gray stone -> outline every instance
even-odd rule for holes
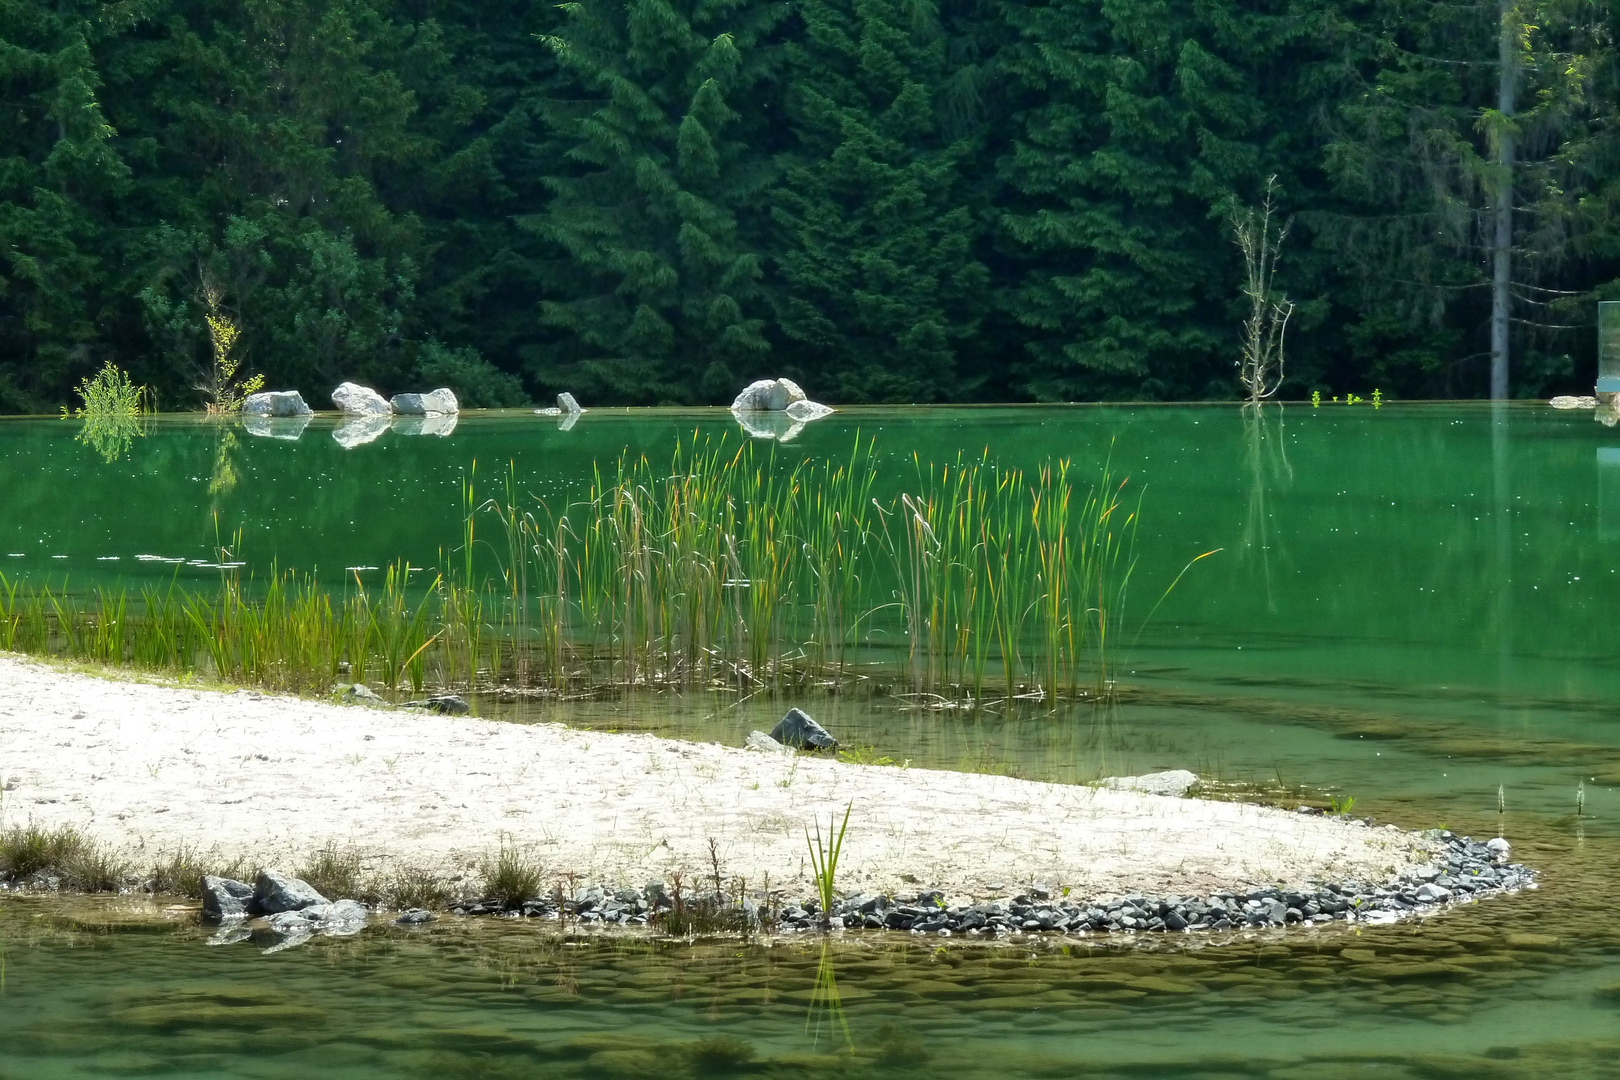
[[[351,449],[374,442],[390,429],[393,423],[393,416],[386,414],[355,415],[334,428],[332,434],[334,440],[345,449]]]
[[[394,412],[403,415],[425,416],[454,414],[459,412],[459,405],[453,392],[446,388],[439,388],[427,393],[410,393],[398,394],[393,397],[391,403]]]
[[[564,391],[557,394],[557,404],[560,411],[565,414],[577,414],[584,411],[575,398],[570,392]]]
[[[800,709],[792,707],[771,732],[770,737],[785,746],[803,749],[834,749],[839,743],[820,725]]]
[[[1423,903],[1442,903],[1450,900],[1452,895],[1451,891],[1439,885],[1431,883],[1425,883],[1418,888],[1415,893],[1416,899]]]
[[[832,414],[834,410],[826,405],[806,399],[789,404],[783,411],[790,418],[801,423],[805,423],[820,419]]]
[[[242,416],[287,417],[310,416],[313,411],[304,401],[298,391],[266,391],[248,396],[244,401],[242,407]]]
[[[766,753],[792,753],[792,748],[784,745],[765,732],[753,729],[749,734],[743,747],[747,750]]]
[[[365,927],[369,917],[369,909],[363,904],[351,899],[333,901],[321,911],[320,922],[320,932],[333,936],[346,936],[357,933]],[[317,908],[306,909],[312,912]]]
[[[1488,841],[1485,846],[1495,858],[1505,858],[1511,853],[1511,845],[1505,838],[1497,837]]]
[[[269,915],[300,910],[327,902],[326,898],[307,883],[300,879],[269,870],[261,870],[257,876],[253,894],[252,909],[253,913]]]
[[[732,410],[738,412],[771,411],[778,412],[786,410],[793,403],[806,400],[805,392],[795,383],[784,378],[755,381],[745,388],[734,400]]]
[[[339,410],[347,414],[361,416],[389,415],[393,411],[390,403],[374,390],[351,382],[343,382],[331,394],[332,400]]]
[[[354,683],[342,689],[339,696],[345,704],[358,704],[380,708],[392,708],[391,704],[364,684]]]
[[[1102,779],[1098,784],[1103,788],[1177,797],[1185,795],[1198,780],[1196,774],[1186,770],[1173,770],[1134,776],[1110,777]]]
[[[404,925],[419,925],[434,921],[435,917],[431,912],[417,908],[412,908],[404,911],[395,919],[396,923]]]
[[[202,877],[203,920],[213,922],[245,917],[248,913],[248,906],[254,895],[254,887],[244,882],[210,875]]]
[[[424,700],[403,703],[401,707],[424,710],[447,715],[464,715],[470,712],[470,707],[466,700],[458,695],[448,694],[434,696]]]

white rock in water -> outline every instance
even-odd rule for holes
[[[1511,845],[1505,838],[1497,837],[1486,842],[1486,848],[1492,852],[1495,856],[1504,858],[1508,856],[1511,850]]]
[[[392,414],[367,414],[352,416],[333,430],[333,437],[344,449],[350,449],[373,442],[388,430],[393,422]]]
[[[830,407],[807,399],[792,403],[783,411],[793,420],[801,422],[810,422],[830,415],[835,411]]]
[[[425,394],[409,393],[395,395],[392,400],[392,408],[397,414],[415,416],[438,415],[452,415],[459,412],[459,405],[453,392],[446,388],[440,388]]]
[[[735,399],[731,408],[736,412],[784,411],[793,403],[806,400],[807,396],[797,384],[785,378],[760,380],[750,384]]]
[[[561,412],[571,414],[577,414],[584,411],[572,394],[566,391],[558,394],[557,399],[558,407]]]
[[[1582,409],[1595,408],[1597,404],[1597,398],[1590,396],[1559,395],[1552,398],[1548,404],[1554,409]]]
[[[343,382],[331,394],[332,400],[339,410],[347,414],[363,416],[386,415],[393,411],[389,402],[373,389],[349,382]]]
[[[243,401],[242,412],[243,416],[284,417],[310,416],[313,412],[297,391],[270,391],[250,395]]]
[[[1173,770],[1136,776],[1114,777],[1105,778],[1099,781],[1099,786],[1113,790],[1125,790],[1157,795],[1182,796],[1199,780],[1194,772],[1184,770]]]

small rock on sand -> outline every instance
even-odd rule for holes
[[[1185,795],[1197,781],[1197,775],[1188,770],[1173,770],[1136,776],[1110,777],[1102,779],[1099,786],[1110,789],[1179,797]]]
[[[839,745],[836,739],[808,715],[798,708],[791,708],[768,736],[785,747],[819,749],[834,749]]]
[[[763,731],[752,730],[747,738],[743,747],[747,750],[768,753],[791,753],[791,748],[784,745]]]

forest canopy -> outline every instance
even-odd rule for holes
[[[339,380],[365,381],[386,393],[449,384],[472,406],[516,405],[568,388],[590,404],[720,403],[756,376],[788,375],[832,403],[1236,398],[1244,268],[1231,223],[1271,189],[1288,228],[1275,279],[1293,303],[1282,396],[1381,392],[1398,397],[1475,397],[1489,391],[1493,227],[1509,220],[1511,393],[1589,392],[1595,377],[1595,300],[1620,298],[1620,4],[1559,0],[577,0],[564,4],[499,0],[0,0],[0,412],[52,412],[108,360],[153,388],[164,409],[196,408],[208,361],[210,303],[235,321],[246,367],[322,406]],[[1504,110],[1502,71],[1510,70],[1518,105]]]

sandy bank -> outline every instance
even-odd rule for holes
[[[306,854],[329,845],[356,848],[374,870],[396,865],[460,872],[504,842],[529,847],[551,875],[630,884],[708,868],[708,839],[716,840],[725,873],[811,895],[803,828],[854,803],[839,878],[842,888],[870,891],[932,885],[956,896],[982,895],[1036,880],[1092,897],[1135,892],[1203,894],[1222,888],[1386,876],[1425,857],[1407,834],[1246,805],[1146,795],[988,776],[767,756],[711,744],[332,705],[247,692],[226,693],[113,681],[0,655],[0,812],[6,824],[71,825],[132,855],[154,857],[184,846],[267,865],[296,866]]]

